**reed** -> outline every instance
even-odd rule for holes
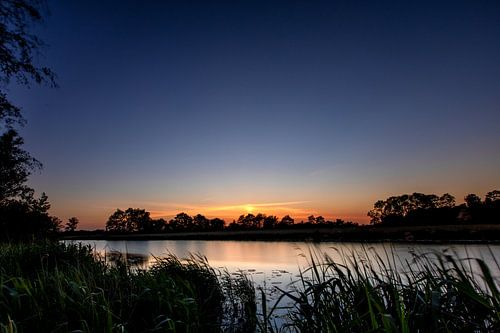
[[[389,248],[383,257],[367,250],[363,253],[343,253],[341,262],[336,262],[327,255],[313,251],[308,254],[310,267],[300,273],[300,278],[288,290],[278,289],[281,294],[274,305],[268,303],[264,289],[259,289],[260,309],[258,314],[254,287],[244,274],[231,274],[211,268],[204,257],[195,255],[183,261],[171,255],[160,259],[148,270],[132,269],[125,260],[116,260],[112,264],[97,256],[90,247],[49,242],[27,244],[0,244],[0,332],[252,332],[256,331],[267,332],[498,332],[500,327],[500,296],[498,279],[483,260],[471,258],[459,259],[452,253],[434,253],[416,254],[412,260],[402,261]],[[497,263],[495,271],[500,271]]]
[[[110,265],[101,258],[95,256],[91,248],[85,246],[46,242],[30,244],[0,244],[0,332],[152,332],[156,331],[185,332],[255,331],[253,312],[233,311],[230,316],[239,316],[228,321],[225,315],[225,308],[242,309],[254,307],[253,288],[247,278],[230,276],[212,269],[204,257],[194,256],[183,262],[172,255],[160,260],[149,270],[132,270],[123,260]]]
[[[375,254],[371,255],[352,253],[343,256],[343,262],[334,262],[329,256],[311,251],[309,257],[310,267],[301,273],[300,278],[292,291],[279,289],[283,296],[292,302],[291,308],[285,316],[287,321],[280,328],[267,331],[312,332],[497,332],[500,328],[500,312],[499,281],[492,274],[490,269],[482,259],[458,259],[454,254],[440,253],[431,253],[415,255],[413,260],[402,262],[389,251],[384,258]],[[272,327],[271,323],[267,323],[265,327]]]

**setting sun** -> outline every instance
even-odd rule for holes
[[[255,209],[256,208],[250,205],[245,205],[244,207],[246,212],[249,213],[253,213]]]

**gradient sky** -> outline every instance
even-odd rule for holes
[[[280,215],[289,214],[300,220],[310,214],[365,222],[374,201],[403,193],[418,192],[442,194],[449,191],[460,201],[466,193],[484,194],[500,187],[500,2],[494,1],[86,1],[49,1],[50,14],[36,31],[47,43],[39,60],[57,72],[59,88],[10,86],[9,96],[22,107],[29,124],[21,130],[28,150],[45,165],[43,171],[31,177],[31,186],[49,195],[53,214],[64,219],[77,215],[83,228],[103,227],[108,216],[117,208],[140,207],[167,218],[181,211],[222,217],[229,220],[249,211]]]

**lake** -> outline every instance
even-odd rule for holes
[[[274,325],[281,328],[286,322],[287,307],[293,306],[293,302],[287,298],[279,298],[282,292],[277,289],[292,291],[296,288],[301,289],[301,273],[305,281],[310,279],[312,271],[307,271],[313,257],[315,262],[323,261],[322,255],[326,253],[333,261],[350,266],[354,265],[353,252],[357,255],[355,261],[362,264],[367,261],[374,261],[378,257],[392,268],[401,271],[418,269],[418,264],[413,263],[414,255],[428,254],[431,259],[434,252],[450,254],[459,258],[482,258],[489,266],[494,277],[500,282],[500,245],[472,244],[449,244],[443,245],[412,243],[346,243],[334,242],[312,243],[306,242],[230,241],[178,240],[144,240],[134,241],[86,240],[78,242],[91,245],[98,254],[109,260],[115,259],[122,254],[126,254],[128,261],[135,267],[146,269],[155,263],[157,259],[172,254],[180,258],[186,258],[193,254],[203,255],[214,269],[227,270],[232,274],[245,273],[256,287],[265,291],[268,309],[278,301],[279,306],[272,316]],[[480,271],[473,261],[464,261],[465,265],[480,276]],[[257,292],[258,313],[262,313],[262,303],[261,294]]]
[[[126,254],[132,263],[141,268],[146,268],[155,262],[156,258],[160,258],[169,254],[173,254],[180,258],[185,258],[193,254],[199,254],[206,257],[213,268],[226,269],[231,273],[245,272],[256,285],[265,287],[269,290],[274,286],[285,288],[298,279],[300,272],[304,270],[309,266],[311,253],[318,255],[326,254],[336,262],[342,262],[351,257],[352,253],[357,253],[362,259],[373,260],[377,255],[397,269],[404,269],[401,263],[407,262],[411,264],[415,254],[438,252],[445,252],[463,258],[479,258],[484,260],[490,267],[495,277],[500,277],[500,270],[496,262],[500,262],[500,245],[470,244],[449,244],[443,245],[412,243],[374,243],[370,244],[330,242],[318,243],[299,242],[241,241],[168,240],[167,240],[133,241],[88,240],[79,242],[90,245],[101,255],[111,259],[116,256],[118,252]]]

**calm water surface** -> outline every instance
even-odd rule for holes
[[[301,270],[306,269],[309,265],[311,252],[318,254],[326,254],[337,262],[343,262],[354,252],[367,259],[372,259],[377,255],[389,262],[398,269],[403,269],[402,261],[411,263],[415,254],[446,251],[461,258],[480,258],[486,261],[496,277],[500,277],[500,271],[497,264],[500,260],[500,245],[466,244],[448,244],[444,245],[375,243],[371,244],[329,242],[321,243],[244,241],[209,241],[187,240],[115,241],[82,241],[82,243],[91,245],[100,255],[114,256],[118,252],[125,253],[142,267],[146,268],[155,262],[156,258],[160,258],[169,254],[173,254],[180,258],[185,258],[193,254],[199,254],[206,257],[213,268],[227,269],[231,274],[241,271],[247,274],[256,285],[268,288],[274,285],[279,285],[286,288],[290,283],[297,280]]]
[[[276,327],[282,327],[287,321],[287,308],[294,304],[289,298],[278,298],[282,294],[277,288],[292,291],[296,288],[301,288],[300,273],[309,267],[311,254],[319,256],[326,253],[334,262],[350,264],[349,260],[355,252],[358,256],[358,260],[373,260],[377,256],[397,270],[404,271],[408,269],[407,263],[411,265],[415,255],[444,251],[460,258],[481,258],[489,265],[493,275],[500,281],[500,270],[497,262],[500,262],[500,245],[479,245],[475,244],[459,245],[396,244],[386,243],[378,243],[370,244],[329,242],[321,243],[288,242],[238,241],[159,240],[149,241],[80,241],[84,244],[90,244],[100,255],[110,259],[117,257],[118,253],[126,254],[131,263],[145,269],[154,264],[156,260],[169,254],[173,254],[180,258],[186,258],[193,254],[205,256],[212,267],[220,269],[226,269],[232,274],[245,273],[254,283],[255,287],[261,287],[265,292],[268,309],[278,300],[280,306],[273,314],[272,319]],[[258,313],[262,311],[262,300],[257,292]],[[306,270],[303,276],[306,280],[312,275]],[[470,269],[479,273],[480,270],[472,265]],[[412,265],[412,269],[419,268]]]

